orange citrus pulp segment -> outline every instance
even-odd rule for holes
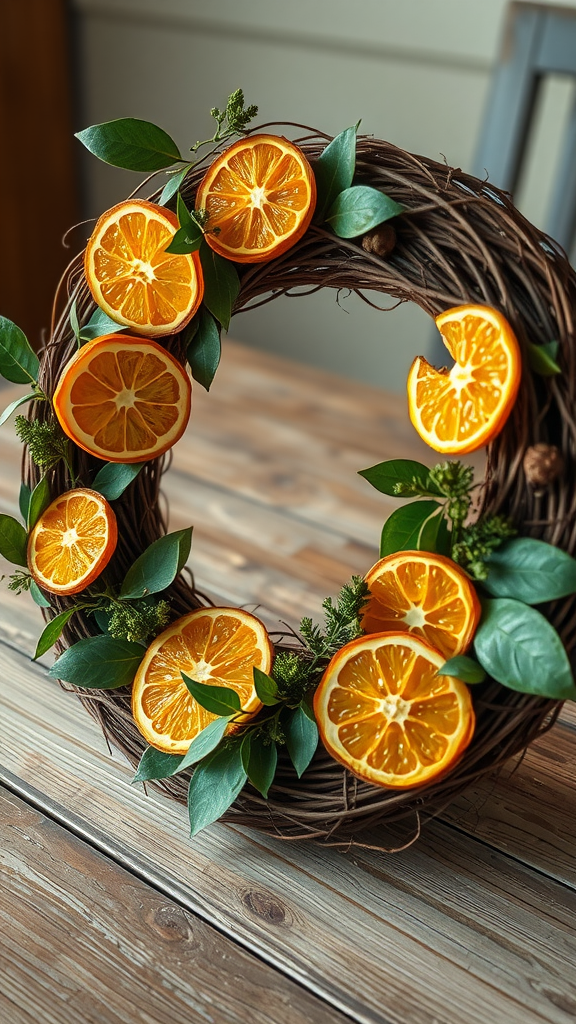
[[[302,151],[280,136],[256,135],[238,141],[215,160],[208,170],[198,189],[196,200],[196,209],[206,209],[209,215],[206,240],[214,251],[237,262],[244,263],[270,260],[284,252],[300,239],[310,224],[316,201],[316,185],[312,170]]]
[[[321,737],[330,754],[357,776],[375,785],[401,789],[417,786],[440,776],[452,767],[472,738],[475,721],[469,689],[459,679],[436,674],[446,659],[423,640],[404,633],[381,633],[354,640],[341,649],[331,661],[315,694],[314,709]]]
[[[161,455],[181,437],[189,420],[191,400],[191,385],[186,372],[173,356],[154,341],[120,334],[114,334],[95,339],[80,348],[64,368],[53,397],[54,410],[64,431],[80,447],[104,460],[124,463],[145,461]]]
[[[444,453],[465,454],[488,444],[502,429],[515,400],[521,378],[521,360],[518,342],[507,320],[494,308],[482,306],[466,305],[447,310],[435,319],[444,342],[455,363],[451,369],[438,370],[421,357],[417,357],[410,370],[408,378],[408,394],[410,418],[418,433],[431,448]]]
[[[178,218],[171,211],[144,200],[127,200],[108,210],[100,217],[88,242],[85,254],[85,272],[87,281],[95,301],[114,321],[131,328],[136,332],[151,336],[167,335],[181,330],[194,314],[202,301],[203,281],[198,252],[180,255],[165,253],[179,227]]]
[[[41,515],[31,532],[28,543],[28,563],[31,574],[38,585],[51,593],[65,595],[76,593],[84,589],[100,575],[114,552],[117,541],[117,526],[115,514],[106,500],[94,490],[80,488],[66,492],[55,499]]]
[[[481,610],[479,601],[473,586],[466,574],[449,558],[421,551],[402,551],[383,558],[370,569],[365,578],[371,593],[362,613],[362,627],[366,633],[393,632],[406,632],[423,639],[448,658],[465,652],[469,647],[478,624]]]
[[[208,608],[195,611],[179,619],[155,639],[148,649],[135,677],[132,696],[132,711],[137,726],[149,744],[165,752],[183,755],[197,734],[217,717],[203,708],[194,700],[182,679],[181,671],[198,682],[232,688],[239,694],[244,716],[251,717],[261,706],[253,684],[253,666],[269,673],[272,663],[273,649],[264,625],[252,615],[240,609],[224,608]]]

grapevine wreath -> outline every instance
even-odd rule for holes
[[[21,520],[0,516],[0,551],[17,566],[7,585],[30,592],[47,618],[36,656],[56,645],[58,657],[49,673],[77,695],[136,768],[136,781],[153,782],[189,806],[192,835],[219,817],[290,839],[310,838],[336,845],[366,841],[367,829],[388,849],[383,826],[404,822],[416,837],[422,819],[436,814],[461,790],[518,753],[553,723],[564,700],[576,698],[571,662],[576,640],[575,345],[576,279],[563,250],[519,215],[507,194],[469,175],[346,128],[336,139],[308,128],[296,142],[248,125],[256,114],[237,90],[215,117],[215,135],[183,158],[171,137],[151,123],[127,118],[88,128],[78,136],[92,154],[116,166],[168,176],[148,201],[132,197],[101,215],[83,253],[71,263],[56,296],[52,332],[39,360],[16,325],[0,319],[0,372],[29,391],[6,410],[24,444]],[[190,413],[190,376],[208,390],[220,359],[220,333],[233,314],[276,297],[323,288],[376,291],[417,304],[435,319],[454,365],[438,370],[419,357],[409,371],[408,402],[413,426],[439,455],[434,468],[399,459],[359,470],[368,484],[403,501],[383,525],[379,561],[347,582],[336,600],[326,599],[322,626],[307,619],[274,643],[259,618],[241,609],[214,608],[182,571],[190,551],[191,529],[168,534],[158,499],[162,471]],[[486,446],[488,462],[480,485],[461,456]]]

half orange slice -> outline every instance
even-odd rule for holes
[[[255,666],[267,673],[272,665],[273,648],[263,623],[254,616],[240,609],[226,608],[208,608],[195,611],[179,619],[155,639],[148,649],[135,677],[132,695],[132,711],[137,726],[149,744],[163,751],[183,755],[197,734],[216,717],[196,702],[182,680],[181,671],[199,682],[231,688],[239,694],[245,718],[250,717],[262,706],[254,688],[253,670]]]
[[[393,632],[406,632],[424,639],[447,658],[466,652],[471,643],[480,618],[481,607],[472,583],[460,567],[447,557],[421,551],[402,551],[384,557],[371,568],[365,578],[371,593],[362,613],[362,627],[366,633]]]
[[[165,349],[153,341],[120,334],[114,334],[95,339],[82,347],[64,367],[53,397],[54,410],[63,430],[78,446],[104,460],[125,463],[146,461],[164,453],[182,436],[190,416],[191,388],[189,378],[180,363]]]
[[[488,444],[501,430],[514,404],[521,378],[521,360],[518,342],[507,320],[497,310],[485,306],[465,305],[447,310],[436,318],[436,324],[455,364],[449,369],[438,370],[421,357],[417,357],[410,370],[408,378],[409,416],[418,433],[430,447],[442,453],[465,454]]]
[[[85,254],[85,272],[88,285],[97,304],[115,321],[145,335],[162,336],[180,331],[190,320],[203,300],[203,277],[198,253],[178,255],[165,252],[180,227],[176,215],[165,208],[144,200],[132,199],[114,206],[100,217],[88,242]]]
[[[310,164],[299,148],[282,137],[266,135],[256,135],[240,140],[218,157],[209,168],[197,191],[196,207],[208,211],[206,240],[214,251],[236,262],[245,263],[271,260],[293,246],[302,236],[310,224],[316,203],[316,183]]]
[[[360,638],[344,646],[331,661],[317,689],[314,700],[314,709],[322,742],[333,757],[360,778],[375,785],[401,789],[415,787],[438,778],[451,769],[471,740],[475,723],[470,691],[459,679],[436,674],[446,659],[423,640],[404,633],[384,633]]]
[[[94,490],[80,488],[66,492],[53,501],[40,517],[30,533],[27,552],[28,564],[32,577],[40,587],[54,594],[69,595],[82,591],[100,575],[114,553],[117,541],[117,524],[115,514],[106,500]]]

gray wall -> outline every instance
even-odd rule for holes
[[[506,10],[505,0],[252,0],[73,0],[79,26],[82,126],[122,116],[137,116],[157,122],[173,135],[183,152],[197,139],[211,133],[208,109],[223,103],[228,93],[242,85],[248,101],[260,105],[259,120],[293,120],[315,125],[333,134],[362,118],[362,129],[404,147],[469,169]],[[353,296],[337,305],[335,293],[328,291],[307,297],[281,300],[233,319],[230,334],[246,342],[396,390],[403,390],[407,371],[414,355],[429,350],[430,323],[417,307],[404,306],[390,313],[375,312]],[[556,151],[571,94],[571,82],[551,81],[544,91],[528,169],[518,203],[537,224],[543,221]],[[85,161],[87,215],[94,216],[126,195],[138,179],[90,158]],[[386,296],[375,297],[386,306]]]

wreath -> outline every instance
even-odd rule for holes
[[[77,136],[93,154],[115,166],[169,176],[148,201],[132,197],[101,215],[83,253],[72,261],[56,294],[51,335],[39,359],[16,324],[0,317],[0,373],[29,389],[2,414],[2,423],[29,402],[28,415],[14,419],[24,450],[19,519],[0,516],[0,552],[17,567],[7,582],[12,591],[29,591],[47,619],[35,656],[58,649],[50,674],[75,693],[136,768],[135,781],[152,782],[189,806],[192,835],[219,817],[287,838],[343,844],[362,841],[368,828],[406,822],[417,837],[422,819],[433,816],[470,783],[497,769],[552,725],[564,700],[576,698],[571,658],[576,642],[575,346],[576,279],[563,250],[520,215],[507,194],[472,176],[358,133],[358,124],[333,138],[309,128],[294,142],[248,125],[257,113],[237,90],[222,111],[213,108],[216,131],[184,158],[169,135],[149,122],[126,118],[90,127]],[[186,567],[192,528],[168,533],[158,500],[162,470],[190,414],[190,377],[209,390],[220,360],[220,335],[233,314],[276,297],[323,288],[376,291],[417,304],[435,319],[454,365],[438,370],[419,357],[408,375],[409,410],[414,427],[440,456],[434,467],[397,459],[358,471],[376,489],[404,500],[383,525],[379,562],[345,583],[338,597],[324,601],[325,621],[271,637],[262,622],[242,609],[216,608],[197,590]],[[487,453],[485,476],[479,483],[460,456],[485,446]]]

